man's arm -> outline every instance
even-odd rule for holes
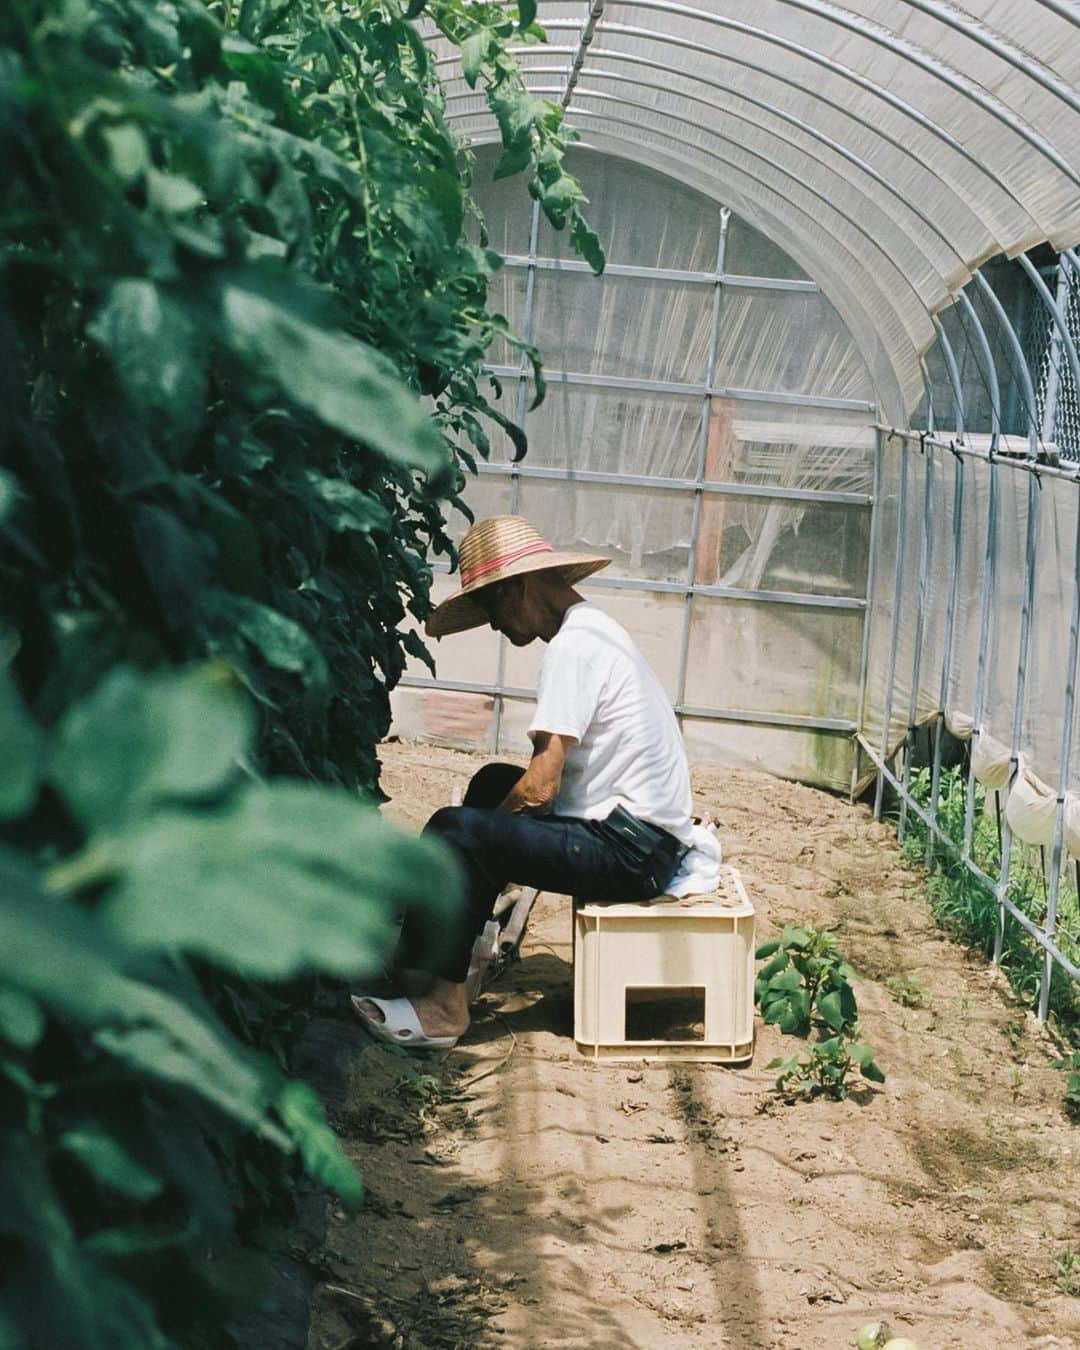
[[[501,812],[544,815],[550,812],[558,795],[567,751],[577,741],[572,737],[538,731],[534,735],[533,756],[525,772],[497,809]]]

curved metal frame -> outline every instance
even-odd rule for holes
[[[701,77],[687,77],[700,84],[764,111],[799,130],[845,160],[884,189],[889,200],[899,200],[902,207],[914,215],[953,257],[963,273],[968,273],[966,261],[932,218],[909,200],[896,198],[887,179],[865,160],[804,121],[767,102]],[[708,100],[681,90],[672,90],[661,84],[616,73],[583,67],[579,73],[590,79],[606,79],[664,93],[710,108],[716,107]],[[797,142],[769,128],[761,128],[797,152],[815,158],[828,172],[837,173],[835,168]],[[660,63],[629,56],[622,58],[613,53],[614,59],[623,59],[662,70]],[[740,113],[725,109],[726,115],[759,128],[761,124]],[[537,66],[530,68],[529,74],[560,74],[557,67]],[[608,97],[597,91],[589,90],[578,85],[577,92],[580,97]],[[919,252],[923,251],[917,239],[897,221],[897,225]],[[533,93],[541,95],[558,92],[542,85],[530,86]],[[450,94],[447,98],[448,105],[462,97],[475,97],[471,92]],[[866,195],[876,209],[884,209],[881,203]],[[646,106],[625,99],[630,106]],[[675,117],[663,109],[649,109]]]

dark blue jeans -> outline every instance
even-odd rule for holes
[[[485,766],[471,780],[462,805],[437,810],[424,829],[439,836],[459,855],[465,871],[465,903],[459,914],[408,913],[403,928],[399,962],[459,983],[465,981],[473,943],[492,912],[497,897],[507,884],[516,883],[567,895],[582,894],[592,899],[635,901],[661,894],[675,871],[683,850],[675,838],[655,830],[655,845],[649,853],[638,844],[627,844],[603,822],[560,817],[501,813],[495,810],[524,772],[519,766],[498,763]]]

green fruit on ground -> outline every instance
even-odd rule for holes
[[[857,1339],[857,1350],[881,1350],[889,1340],[891,1334],[888,1324],[884,1322],[871,1322],[863,1326],[859,1331]]]

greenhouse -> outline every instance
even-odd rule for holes
[[[1080,4],[1068,0],[208,0],[1,0],[0,5],[0,1118],[0,1350],[1014,1350],[1080,1347],[1080,712]]]
[[[1056,888],[1080,850],[1080,751],[1076,718],[1080,341],[1080,179],[1070,138],[1079,132],[1074,13],[1066,5],[997,5],[967,12],[934,3],[859,8],[781,0],[711,12],[668,3],[541,7],[549,44],[520,54],[529,90],[562,103],[581,137],[573,159],[609,260],[599,284],[540,213],[491,177],[499,126],[445,41],[435,41],[452,119],[478,151],[477,190],[493,242],[507,260],[491,303],[543,352],[550,394],[531,418],[528,363],[497,352],[494,366],[531,437],[524,464],[505,440],[464,495],[476,516],[521,511],[562,545],[604,550],[616,561],[592,586],[642,641],[676,708],[693,759],[747,765],[840,791],[890,784],[907,798],[917,733],[929,728],[936,797],[944,734],[970,744],[971,778],[999,796],[1007,836],[1051,850],[1054,898],[1035,937],[1047,953],[1043,1016],[1052,960],[1080,979],[1080,915],[1073,913],[1068,955],[1057,946]],[[481,653],[474,636],[441,643],[435,680],[414,663],[395,702],[401,732],[489,750],[523,749],[538,659],[492,633]]]

